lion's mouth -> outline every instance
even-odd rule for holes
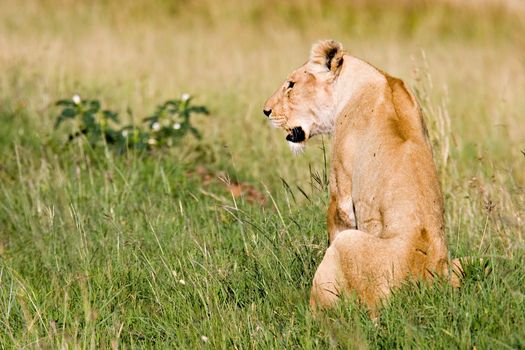
[[[286,136],[286,140],[290,142],[297,143],[299,143],[305,141],[306,137],[305,133],[301,127],[295,127],[289,131],[291,132]]]

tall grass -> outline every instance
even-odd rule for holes
[[[137,1],[87,2],[83,1],[0,1],[0,346],[7,348],[105,348],[110,347],[315,348],[319,347],[382,348],[515,348],[525,347],[524,196],[525,178],[525,102],[522,97],[525,86],[525,16],[519,4],[509,10],[505,3],[405,2],[237,1]],[[261,111],[263,102],[292,69],[305,61],[311,43],[327,36],[341,41],[350,52],[405,80],[417,93],[429,127],[445,197],[448,242],[453,256],[486,257],[493,271],[486,277],[483,266],[469,265],[464,286],[458,293],[439,286],[408,286],[398,291],[383,311],[377,327],[354,301],[348,300],[337,309],[315,318],[306,306],[312,277],[326,247],[325,215],[327,203],[324,157],[330,154],[328,139],[311,140],[303,157],[291,157],[280,131],[269,128]],[[188,138],[180,148],[166,154],[119,156],[76,143],[63,148],[60,135],[53,131],[54,100],[78,93],[120,108],[124,117],[128,106],[138,120],[161,101],[185,92],[194,94],[198,102],[209,106],[213,115],[198,124],[204,135],[202,143]],[[227,183],[242,183],[266,198],[263,202],[229,193]]]

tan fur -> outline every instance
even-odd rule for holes
[[[310,300],[312,306],[329,307],[343,294],[353,292],[372,310],[376,309],[380,301],[388,297],[392,289],[411,279],[431,280],[436,276],[449,276],[454,286],[460,282],[449,270],[461,271],[461,264],[457,260],[450,265],[444,231],[444,204],[425,125],[417,101],[403,82],[344,52],[340,43],[329,40],[314,45],[309,61],[293,72],[284,83],[265,104],[265,110],[271,110],[270,121],[288,132],[294,127],[303,127],[307,139],[317,134],[333,133],[330,186],[330,201],[327,220],[330,245],[314,277]],[[289,81],[296,83],[289,89]]]

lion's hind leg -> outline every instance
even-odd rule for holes
[[[342,288],[345,288],[346,282],[341,270],[339,251],[332,246],[330,246],[327,250],[314,276],[310,299],[310,305],[313,309],[322,308],[327,308],[333,306],[338,301],[340,296],[343,291]]]
[[[344,293],[355,292],[360,301],[367,305],[371,312],[375,310],[381,300],[387,298],[390,293],[390,288],[404,278],[407,274],[406,259],[402,254],[404,250],[402,242],[395,239],[382,239],[358,230],[347,230],[339,233],[326,252],[324,257],[314,276],[310,302],[311,306],[315,308],[319,307],[324,308],[332,306]]]

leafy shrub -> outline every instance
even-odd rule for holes
[[[114,146],[116,150],[123,152],[130,149],[139,150],[145,150],[157,147],[171,147],[177,145],[184,136],[189,133],[198,138],[202,137],[200,133],[191,123],[191,115],[196,114],[209,114],[208,109],[204,106],[191,105],[192,97],[187,94],[183,94],[180,99],[169,100],[158,106],[152,115],[143,119],[145,128],[132,124],[120,127],[118,113],[112,110],[102,109],[99,100],[82,100],[77,94],[70,99],[62,99],[55,103],[62,109],[56,120],[55,129],[59,129],[62,123],[69,122],[73,124],[73,131],[68,137],[69,141],[84,136],[93,147],[105,144]]]

